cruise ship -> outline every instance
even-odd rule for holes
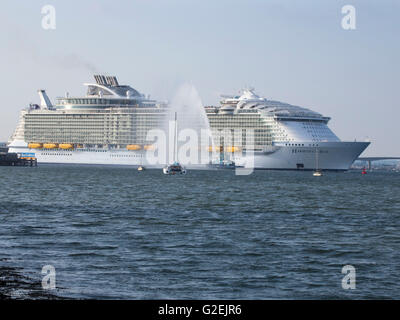
[[[146,139],[147,132],[151,129],[163,126],[166,110],[166,104],[152,100],[128,85],[120,85],[115,76],[94,75],[95,83],[83,83],[87,88],[87,94],[83,97],[71,97],[67,94],[63,97],[57,97],[57,103],[53,105],[44,90],[38,90],[40,104],[31,104],[20,112],[19,123],[8,144],[10,152],[15,152],[24,156],[36,157],[38,163],[93,164],[135,165],[140,166],[146,165],[146,152],[155,148]],[[159,168],[165,164],[158,164]]]
[[[120,85],[114,76],[94,75],[95,82],[83,84],[87,87],[87,94],[83,97],[59,97],[54,106],[44,90],[38,90],[40,104],[32,104],[20,111],[19,123],[8,144],[9,151],[18,153],[22,157],[35,157],[39,164],[46,163],[121,165],[162,167],[168,164],[168,157],[160,163],[151,158],[160,146],[147,139],[150,130],[163,128],[171,106],[165,103],[152,100],[128,85]],[[314,170],[316,165],[316,153],[318,153],[319,170],[347,170],[353,162],[368,146],[370,142],[342,142],[328,127],[329,118],[308,109],[260,97],[251,89],[246,89],[238,96],[223,96],[219,106],[209,106],[199,111],[205,113],[209,126],[211,141],[208,151],[207,163],[186,163],[180,159],[184,165],[206,166],[213,162],[230,161],[242,166],[249,166],[259,169],[281,169]]]
[[[348,170],[351,165],[368,146],[371,142],[346,142],[339,139],[327,125],[330,118],[306,108],[264,98],[257,95],[253,89],[245,89],[238,95],[224,95],[219,107],[209,106],[206,110],[215,145],[228,156],[230,161],[244,165],[247,155],[251,153],[252,166],[257,169],[315,170],[318,162],[318,169],[339,171]],[[235,129],[240,134],[234,134]],[[223,148],[219,146],[229,144]],[[241,151],[239,145],[244,146]]]

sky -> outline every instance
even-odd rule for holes
[[[39,101],[37,89],[45,89],[52,101],[68,92],[72,96],[82,96],[86,94],[83,82],[93,82],[93,74],[98,73],[117,76],[120,83],[127,84],[157,100],[172,100],[180,85],[190,82],[196,87],[204,105],[218,105],[220,94],[236,93],[244,87],[254,87],[257,93],[268,98],[306,107],[330,117],[329,127],[344,141],[372,141],[362,156],[400,156],[400,110],[399,106],[400,46],[400,0],[345,0],[302,0],[143,0],[83,1],[71,0],[19,1],[3,0],[0,15],[0,86],[1,90],[0,119],[0,141],[7,141],[15,128],[20,110]],[[342,29],[343,5],[353,5],[356,10],[356,30]],[[41,9],[45,5],[53,5],[56,11],[56,29],[43,29]]]

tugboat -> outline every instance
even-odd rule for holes
[[[177,114],[175,111],[175,127],[174,142],[173,163],[163,168],[163,173],[167,175],[186,174],[186,171],[184,167],[176,160],[177,158]]]

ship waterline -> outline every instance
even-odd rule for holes
[[[115,77],[95,76],[96,83],[86,84],[88,91],[85,97],[65,97],[57,99],[57,103],[53,106],[44,90],[39,90],[40,105],[33,105],[21,111],[18,125],[8,144],[10,152],[15,152],[23,156],[29,155],[37,158],[38,163],[90,164],[143,166],[160,168],[169,163],[169,153],[168,145],[149,139],[149,132],[156,130],[165,132],[167,138],[160,141],[168,141],[168,129],[165,125],[168,121],[169,108],[167,104],[151,100],[129,86],[119,84]],[[189,167],[204,167],[211,162],[234,161],[237,165],[261,169],[280,169],[313,170],[316,166],[316,153],[318,153],[319,170],[347,170],[353,162],[368,146],[370,142],[343,142],[326,126],[330,119],[308,109],[262,98],[256,95],[253,90],[247,89],[239,96],[226,96],[221,101],[220,106],[204,107],[209,122],[211,140],[199,142],[196,138],[191,143],[191,147],[199,156],[179,159],[182,164]],[[181,141],[179,148],[186,148],[188,143]],[[180,123],[193,123],[190,121],[180,121]]]

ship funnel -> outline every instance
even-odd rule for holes
[[[112,86],[119,86],[119,84],[116,77],[114,76],[95,75],[94,75],[95,80],[97,84],[101,85]]]
[[[49,98],[46,93],[45,90],[38,90],[38,92],[40,99],[40,103],[41,109],[52,109],[52,105]]]

